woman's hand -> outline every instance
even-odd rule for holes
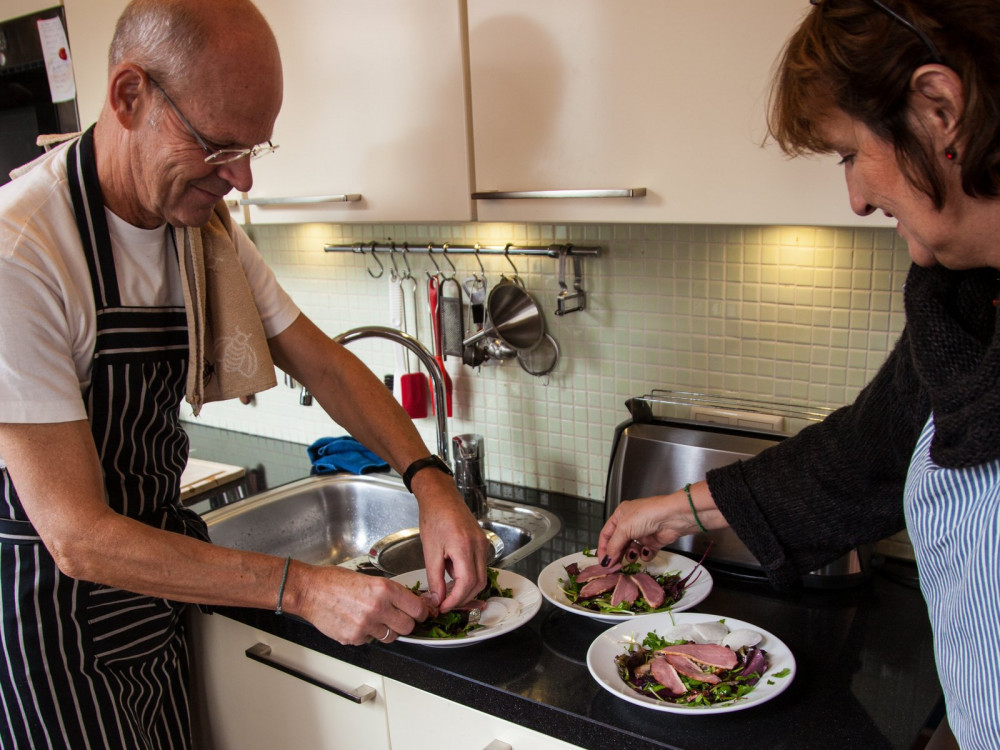
[[[634,540],[652,549],[660,549],[680,537],[706,529],[724,528],[728,525],[721,513],[716,507],[706,483],[700,482],[690,486],[691,502],[683,489],[670,494],[623,502],[606,522],[600,534],[597,552],[598,557],[602,562],[620,558],[629,542]]]

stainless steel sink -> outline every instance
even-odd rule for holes
[[[212,542],[226,547],[290,557],[312,564],[344,566],[364,570],[368,561],[368,553],[373,544],[388,535],[418,525],[418,507],[415,499],[397,479],[380,475],[355,476],[338,474],[308,477],[252,496],[204,515]],[[502,568],[528,556],[557,534],[561,526],[559,518],[547,510],[489,498],[488,513],[480,525],[496,533],[504,542],[503,555],[493,566]]]

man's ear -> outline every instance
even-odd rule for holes
[[[957,73],[949,67],[938,64],[928,64],[916,69],[911,78],[911,97],[910,106],[917,118],[942,148],[953,143],[957,135],[957,127],[964,110],[964,92],[962,82]]]
[[[108,103],[120,125],[127,130],[132,129],[137,123],[137,119],[143,108],[143,98],[140,94],[148,92],[151,86],[149,79],[140,68],[126,63],[113,69],[109,78]]]

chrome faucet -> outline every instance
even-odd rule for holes
[[[311,406],[313,401],[312,395],[304,385],[302,385],[300,390],[299,401],[300,405],[307,406]],[[292,389],[300,387],[293,377],[287,373],[284,373],[284,379],[285,385]]]
[[[484,519],[489,513],[484,469],[484,438],[479,434],[462,434],[452,437],[454,452],[456,485],[466,505],[477,519]]]
[[[450,465],[448,449],[448,440],[445,403],[445,390],[444,379],[436,361],[426,347],[413,337],[397,329],[380,326],[364,326],[349,330],[334,337],[333,340],[342,345],[365,338],[382,338],[400,344],[414,353],[427,369],[434,384],[434,403],[439,406],[436,410],[438,454],[446,464]]]

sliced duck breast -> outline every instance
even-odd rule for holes
[[[737,665],[738,659],[735,653],[727,647],[711,644],[680,644],[682,645],[666,646],[656,652],[660,654],[669,655],[678,655],[718,669],[732,669]]]
[[[694,662],[685,656],[678,654],[667,653],[662,657],[678,672],[693,680],[713,684],[719,684],[720,678],[713,673],[705,672]]]
[[[428,609],[430,617],[437,617],[440,613],[440,609],[434,602],[434,598],[430,591],[425,591],[420,594],[420,597]]]
[[[619,572],[621,569],[621,563],[620,562],[604,566],[598,564],[592,565],[582,569],[576,576],[576,583],[584,583],[596,578]]]
[[[640,591],[632,576],[626,575],[620,575],[617,583],[614,588],[611,599],[612,606],[616,606],[622,603],[626,603],[630,604],[634,603],[639,596]]]
[[[607,575],[589,580],[581,589],[579,595],[582,598],[590,598],[607,592],[613,590],[622,576],[620,573],[612,573],[611,575]]]
[[[642,572],[632,576],[642,596],[651,608],[657,608],[663,605],[665,601],[666,595],[662,587],[650,574]]]
[[[656,680],[675,696],[683,695],[687,690],[683,683],[680,679],[676,669],[663,657],[657,657],[649,662],[652,675]]]

